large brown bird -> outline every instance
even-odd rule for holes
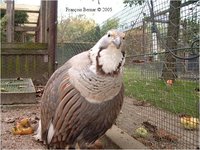
[[[122,47],[123,41],[125,34],[116,30],[111,30],[99,40],[94,47],[87,51],[79,54],[73,57],[63,65],[63,66],[56,70],[47,83],[42,97],[41,106],[41,117],[38,128],[36,132],[35,138],[46,143],[48,147],[59,148],[72,148],[78,144],[80,148],[87,148],[87,145],[93,143],[105,133],[114,123],[119,113],[122,106],[124,90],[122,79],[122,70],[125,60],[125,52],[121,49]]]

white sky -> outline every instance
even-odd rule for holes
[[[70,14],[70,15],[74,15],[85,14],[87,18],[91,18],[95,20],[95,22],[99,24],[101,23],[118,12],[124,8],[123,0],[99,0],[100,2],[100,4],[98,4],[98,0],[58,0],[58,20],[59,20],[61,15],[66,18],[69,16],[69,12],[66,12],[66,7],[70,8],[71,9],[83,9],[83,7],[87,8],[98,9],[96,8],[101,8],[101,10],[99,13],[98,11],[92,12],[75,12]],[[40,5],[40,0],[15,0],[15,3],[18,4],[39,5]],[[108,12],[102,12],[103,8],[112,8],[112,11]]]

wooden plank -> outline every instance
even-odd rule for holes
[[[19,61],[20,61],[19,65],[20,73],[21,73],[25,74],[23,75],[26,76],[25,67],[26,62],[25,61],[26,56],[29,56],[27,55],[18,55],[19,57]],[[15,56],[15,55],[14,54],[14,56]]]
[[[15,58],[15,67],[16,73],[19,77],[20,75],[20,63],[21,65],[20,60],[20,56],[18,54]]]
[[[15,68],[16,61],[16,57],[13,56],[11,55],[7,57],[8,61],[8,66],[6,66],[7,70],[7,73],[8,77],[13,77],[11,76],[16,75],[17,78],[18,75],[16,73],[16,66]]]
[[[13,42],[14,40],[14,1],[7,0],[6,3],[7,3],[6,8],[7,24],[7,29],[6,34],[7,42]]]
[[[1,46],[2,51],[5,50],[9,49],[14,50],[47,50],[47,45],[48,47],[47,43],[2,43]]]
[[[23,24],[37,24],[37,22],[26,22]]]
[[[38,29],[35,33],[35,42],[39,42],[39,34],[41,29],[40,24],[41,11],[40,12],[39,10],[38,19],[37,17],[37,22],[36,27],[37,25]],[[41,8],[40,6],[40,11],[41,9]]]
[[[49,12],[50,10],[49,17],[49,39],[48,43],[49,59],[49,73],[52,74],[55,70],[55,56],[56,42],[57,36],[56,38],[57,26],[57,1],[48,1],[49,5]]]
[[[46,26],[47,22],[46,21],[47,18],[45,18],[47,13],[46,10],[47,1],[42,0],[41,3],[40,16],[39,21],[40,31],[39,35],[40,33],[39,37],[39,41],[42,42],[46,42],[47,41],[45,37],[47,31]]]
[[[22,31],[20,32],[29,31],[38,31],[38,27],[30,27],[26,26],[22,27],[20,26],[16,26],[15,29],[15,31]]]
[[[3,50],[3,48],[1,54],[4,55],[48,55],[48,50]]]
[[[18,10],[14,10],[17,11],[23,11],[29,13],[39,13],[39,10],[29,10],[22,9]]]
[[[33,69],[34,75],[37,75],[37,69],[39,70],[41,69],[37,66],[38,65],[36,64],[41,62],[38,62],[36,61],[37,57],[33,57],[31,61],[33,62],[32,71]],[[45,65],[42,63],[40,64],[42,64]],[[39,56],[38,55],[38,57],[39,57]],[[39,73],[39,72],[38,71],[38,73]]]
[[[49,19],[50,10],[49,5],[49,1],[46,1],[45,6],[45,41],[43,42],[48,43],[50,42],[48,41],[49,39],[48,40],[49,34],[49,24],[50,26]]]
[[[31,76],[35,76],[35,72],[33,68],[34,64],[34,60],[33,62],[34,58],[40,57],[37,55],[32,56],[34,55],[28,55],[30,56],[26,56],[27,64],[28,67],[26,68],[28,72],[27,74],[30,76],[31,74]],[[39,63],[40,62],[35,63],[38,65]]]
[[[46,63],[44,63],[44,55],[4,55],[0,56],[2,57],[1,76],[3,78],[8,78],[25,77],[29,77],[33,79],[34,80],[38,80],[40,84],[41,83],[46,83],[47,80],[49,76],[48,75],[48,62]]]
[[[23,9],[19,9],[14,11],[21,11],[29,13],[39,13],[39,10],[29,10]],[[0,8],[1,11],[7,10],[4,8]],[[10,1],[11,0],[9,0],[9,1]]]
[[[7,76],[7,69],[4,69],[4,66],[7,66],[8,64],[6,57],[2,56],[1,57],[1,74],[5,74],[3,75]]]

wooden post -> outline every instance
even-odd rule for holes
[[[145,39],[146,35],[146,31],[145,33],[146,29],[145,21],[143,18],[142,23],[143,21],[143,27],[142,25],[143,29],[142,40],[142,50],[144,57],[144,61],[146,61],[145,50],[147,47],[147,45],[145,48],[146,42],[145,40],[147,39]]]
[[[33,42],[38,43],[40,38],[39,39],[40,33],[40,31],[35,31],[35,41]]]
[[[52,74],[55,70],[55,51],[56,47],[57,31],[57,1],[47,1],[48,4],[49,2],[49,12],[50,10],[48,19],[49,21],[49,26],[48,43],[49,59],[49,66],[50,72],[48,73]]]
[[[43,43],[47,42],[45,38],[45,33],[48,32],[44,30],[46,30],[45,26],[46,28],[45,22],[46,24],[45,16],[46,18],[46,11],[47,13],[46,9],[46,5],[47,1],[43,0],[41,0],[41,4],[40,15],[39,22],[40,30],[40,34],[39,38],[40,36],[39,40],[42,44]]]
[[[13,42],[14,40],[14,0],[8,0],[6,1],[7,5],[6,11],[7,23],[7,28],[6,32],[7,42]]]
[[[40,42],[40,38],[41,28],[40,24],[41,12],[42,2],[40,6],[40,11],[39,12],[37,21],[36,26],[38,30],[36,31],[35,32],[35,41],[34,42],[36,43]]]
[[[45,25],[44,29],[45,29],[44,35],[45,33],[44,38],[44,42],[47,43],[48,42],[49,30],[49,25],[50,21],[49,23],[50,19],[49,16],[51,11],[49,5],[50,7],[50,1],[46,1],[45,6],[45,19],[44,17],[45,21],[44,27]]]

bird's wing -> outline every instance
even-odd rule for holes
[[[46,88],[45,92],[42,98],[42,107],[41,114],[43,139],[48,143],[48,133],[49,127],[52,122],[54,130],[50,145],[55,145],[59,144],[58,147],[63,147],[60,145],[70,144],[74,144],[76,141],[75,140],[87,142],[93,142],[105,133],[112,125],[117,117],[122,105],[123,97],[123,86],[121,86],[121,90],[116,96],[109,100],[104,102],[98,103],[91,103],[84,98],[80,93],[72,84],[69,77],[68,70],[73,67],[79,69],[91,63],[88,57],[88,52],[86,52],[76,56],[62,67],[56,71],[48,82]],[[77,63],[77,66],[75,60],[82,61],[82,63]]]
[[[45,90],[42,97],[41,104],[41,119],[42,135],[42,139],[45,141],[47,141],[47,135],[50,124],[54,118],[55,113],[58,108],[58,106],[63,98],[61,95],[66,92],[65,89],[62,89],[63,83],[67,86],[68,85],[69,86],[68,74],[68,70],[70,69],[72,65],[68,61],[61,67],[55,71],[49,80],[46,85]],[[82,60],[82,66],[85,66],[89,64],[90,62],[88,58],[88,51],[87,51],[75,56],[80,60]],[[71,86],[68,88],[69,89]]]
[[[119,94],[112,99],[101,103],[91,103],[84,99],[76,89],[69,82],[63,81],[60,87],[62,89],[60,95],[62,95],[61,101],[58,106],[53,120],[53,125],[55,128],[54,136],[51,142],[54,146],[57,143],[62,144],[62,142],[68,144],[74,144],[74,142],[79,142],[83,143],[88,142],[93,142],[105,133],[112,125],[117,117],[122,105],[123,99],[123,85],[119,93]]]

